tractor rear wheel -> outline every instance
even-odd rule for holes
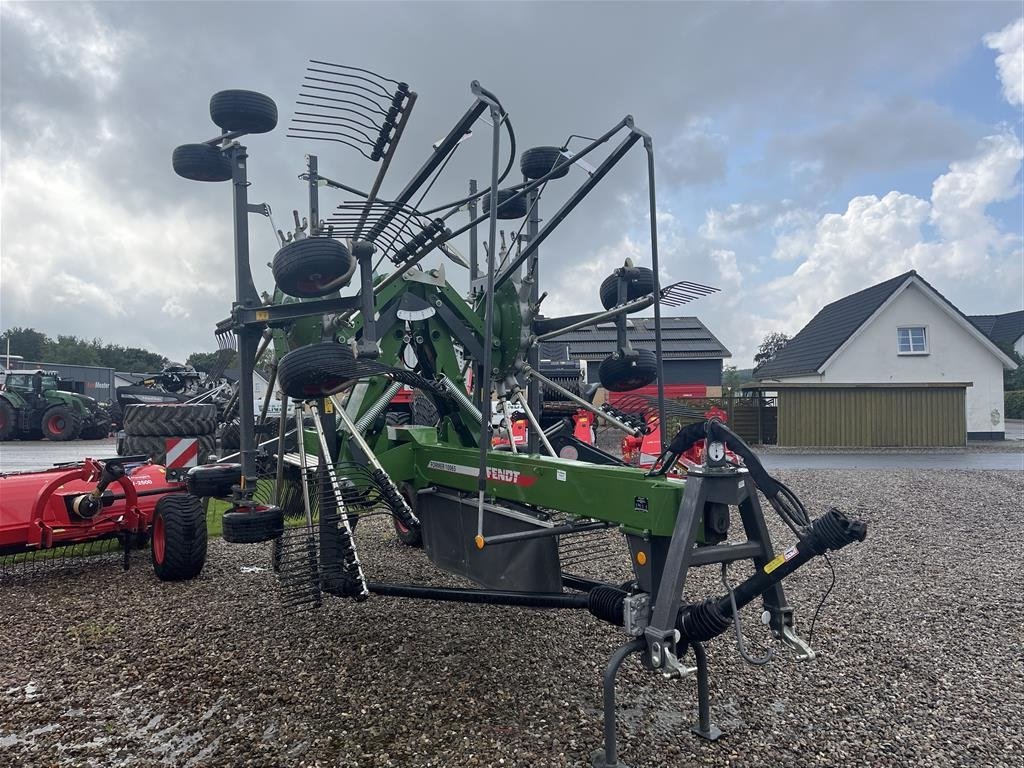
[[[161,581],[178,581],[192,579],[199,575],[205,563],[207,548],[207,536],[206,519],[201,500],[188,494],[172,494],[161,498],[157,503],[153,517],[151,537],[151,558],[155,573]]]
[[[332,394],[338,391],[354,377],[351,364],[354,358],[352,351],[348,346],[333,342],[321,342],[297,348],[284,355],[279,362],[277,374],[280,387],[283,393],[296,400],[304,400]]]
[[[352,257],[347,247],[336,239],[315,236],[286,244],[275,254],[272,264],[272,271],[278,287],[287,295],[302,298],[319,298],[345,287],[333,284],[349,273],[352,267]]]
[[[556,164],[560,164],[559,169],[548,180],[561,178],[567,175],[571,167],[571,163],[559,147],[541,146],[526,150],[522,154],[520,160],[520,168],[524,177],[531,180],[539,179],[549,173]]]
[[[626,282],[626,300],[631,301],[652,293],[654,289],[653,273],[650,268],[642,267],[624,267]],[[609,310],[618,305],[618,270],[602,282],[599,291],[601,302],[605,309]]]
[[[14,435],[16,431],[16,415],[14,410],[10,403],[5,400],[0,399],[0,441],[5,441],[11,439]]]
[[[519,219],[525,217],[528,211],[527,202],[527,197],[524,193],[514,200],[507,202],[512,197],[518,194],[519,190],[498,190],[497,197],[497,218],[510,220]],[[489,214],[490,208],[490,194],[485,194],[481,201],[481,214]]]
[[[274,129],[278,121],[278,111],[275,102],[269,97],[258,92],[234,89],[217,92],[211,97],[209,106],[211,118],[216,125],[226,131],[241,131],[247,133],[265,133]]]
[[[45,411],[40,422],[44,437],[53,441],[65,441],[77,439],[80,434],[82,425],[81,418],[76,412],[66,406],[56,404]]]
[[[275,506],[258,506],[241,512],[237,508],[223,514],[223,539],[230,543],[257,543],[271,541],[282,536],[284,528],[284,519],[282,510]]]
[[[632,354],[621,355],[617,353],[607,357],[599,366],[599,378],[602,386],[610,391],[619,392],[629,391],[649,385],[657,379],[657,359],[654,352],[644,349],[635,349]]]
[[[423,548],[422,528],[406,526],[397,516],[393,516],[393,525],[399,541],[404,545],[415,548]],[[414,487],[406,482],[401,482],[398,490],[414,514],[418,517],[417,504],[417,494]]]
[[[124,428],[126,433],[131,436],[189,436],[212,435],[217,426],[217,406],[212,404],[154,404],[150,405],[130,405],[124,411]]]
[[[186,144],[176,147],[172,154],[172,166],[176,174],[184,178],[195,181],[216,182],[231,180],[233,176],[233,171],[231,161],[218,147],[205,144]]]

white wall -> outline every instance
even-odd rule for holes
[[[1024,335],[1020,336],[1012,347],[1020,355],[1024,356]]]
[[[923,289],[911,283],[835,358],[822,375],[786,378],[785,381],[801,381],[831,383],[909,383],[974,382],[966,391],[967,432],[1004,432],[1003,366],[1001,362],[978,340],[926,295]],[[920,326],[927,327],[928,355],[897,355],[897,327]]]

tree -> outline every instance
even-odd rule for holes
[[[7,353],[9,340],[11,354],[20,356],[27,361],[43,361],[45,347],[49,340],[47,336],[43,333],[31,328],[14,327],[5,331],[0,338],[0,355]]]
[[[723,367],[722,380],[722,391],[723,396],[727,396],[732,395],[737,388],[742,384],[741,377],[735,365],[727,365]]]
[[[213,370],[219,356],[218,352],[193,352],[185,359],[185,364],[193,366],[198,371],[209,374]]]
[[[791,338],[787,334],[780,332],[772,332],[765,336],[754,357],[754,361],[755,367],[760,366],[772,360]]]
[[[1010,371],[1004,369],[1004,391],[1024,390],[1024,357],[1013,349],[1012,345],[1008,343],[1001,343],[996,345],[1009,357],[1017,364],[1016,370]]]

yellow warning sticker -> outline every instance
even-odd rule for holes
[[[269,312],[265,310],[257,310],[255,313],[255,319],[258,321],[269,321]]]
[[[333,401],[329,398],[324,399],[324,413],[329,414],[334,412],[334,408]]]
[[[779,555],[765,565],[763,570],[766,574],[770,573],[786,562],[785,555]]]

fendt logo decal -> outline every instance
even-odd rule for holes
[[[537,480],[536,476],[525,474],[518,470],[496,467],[486,467],[487,479],[492,482],[527,487],[533,486]],[[428,469],[440,471],[472,477],[478,477],[478,468],[474,467],[449,463],[431,459],[428,463]]]

